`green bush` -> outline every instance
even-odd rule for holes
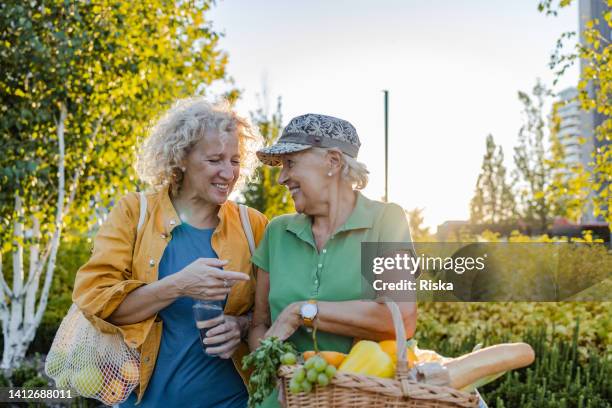
[[[523,338],[527,332],[544,327],[550,328],[550,340],[563,339],[571,342],[576,320],[580,318],[580,331],[578,339],[579,353],[583,359],[587,357],[587,350],[594,348],[603,353],[612,353],[612,302],[550,302],[546,303],[524,302],[509,302],[465,303],[421,302],[418,306],[417,338],[421,337],[428,340],[435,348],[447,341],[453,343],[463,344],[467,341],[488,343],[490,338],[504,338],[508,341],[517,341]],[[475,335],[475,340],[469,337]]]
[[[11,378],[11,382],[14,387],[24,387],[24,384],[39,376],[39,372],[33,364],[29,363],[25,363],[12,371]]]
[[[48,380],[39,375],[37,375],[37,376],[30,379],[23,383],[23,387],[26,388],[49,387],[49,383]]]
[[[3,371],[4,370],[0,370],[0,387],[8,387],[10,386],[10,382],[8,378],[5,375]]]
[[[529,333],[524,340],[533,346],[537,357],[535,363],[530,367],[507,374],[502,380],[484,387],[483,392],[484,398],[489,401],[490,407],[559,408],[579,407],[584,408],[597,408],[612,407],[612,365],[611,361],[599,355],[596,350],[589,350],[586,361],[582,362],[578,352],[578,326],[577,324],[573,341],[559,340],[551,345],[545,332]]]
[[[29,388],[54,387],[54,383],[52,379],[48,378],[44,372],[44,361],[41,355],[37,354],[29,358],[19,367],[13,370],[9,380],[0,370],[0,387],[9,387],[14,388],[18,387]],[[105,405],[96,400],[85,398],[80,396],[70,400],[69,406],[74,407],[101,407]],[[41,407],[49,406],[48,404],[38,403],[19,403],[14,406]]]
[[[490,408],[552,408],[562,407],[599,408],[612,407],[612,362],[598,348],[589,346],[579,346],[580,325],[576,321],[570,340],[564,336],[556,336],[554,329],[534,328],[528,329],[521,339],[515,338],[511,340],[521,340],[533,346],[537,358],[531,366],[508,373],[500,379],[483,387],[480,391]],[[417,339],[421,348],[437,350],[442,355],[455,357],[470,352],[479,341],[483,341],[482,332],[475,330],[463,335],[460,340],[447,337],[443,338],[436,336],[429,338],[422,333]],[[492,336],[485,339],[485,346],[509,341],[509,335]]]

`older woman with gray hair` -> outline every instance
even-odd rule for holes
[[[320,349],[348,353],[355,338],[375,340],[395,338],[394,324],[385,304],[361,301],[373,298],[363,290],[360,251],[362,242],[403,242],[412,247],[408,224],[404,210],[398,205],[370,200],[358,191],[367,185],[368,173],[365,165],[357,161],[360,142],[354,127],[345,120],[318,114],[307,114],[292,119],[275,145],[259,150],[257,154],[260,160],[271,166],[283,166],[277,181],[288,188],[294,201],[297,214],[284,215],[271,220],[263,239],[251,261],[258,266],[255,308],[249,342],[252,349],[257,347],[262,338],[271,336],[291,340],[301,352],[314,349],[310,328],[315,325],[318,329],[317,340]],[[416,322],[416,305],[412,302],[400,303],[407,338],[413,335]],[[263,406],[276,406],[275,396],[270,396]]]
[[[254,148],[262,141],[256,129],[224,105],[213,105],[199,98],[182,100],[161,118],[143,144],[137,167],[140,178],[153,186],[153,191],[143,196],[132,193],[120,199],[97,234],[91,259],[77,272],[73,299],[86,316],[101,330],[120,332],[128,345],[138,349],[141,360],[139,386],[121,406],[165,407],[172,406],[207,407],[245,407],[248,397],[244,382],[246,375],[241,369],[241,358],[249,350],[245,342],[250,322],[249,313],[253,305],[254,282],[249,248],[237,205],[228,199],[231,192],[246,177],[256,161]],[[207,318],[196,328],[192,307],[196,301],[215,302],[224,313],[214,318]],[[256,243],[262,238],[267,221],[261,213],[248,208],[248,217]],[[209,329],[202,341],[199,329]],[[118,402],[124,398],[118,389]]]

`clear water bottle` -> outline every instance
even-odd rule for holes
[[[211,345],[206,345],[202,342],[206,337],[207,331],[213,327],[204,327],[204,322],[208,320],[216,318],[223,315],[223,301],[212,301],[194,300],[193,311],[196,326],[199,331],[200,339],[200,343],[205,353],[210,356],[206,351],[206,347],[214,347],[219,346],[219,344]]]

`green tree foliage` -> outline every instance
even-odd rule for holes
[[[413,208],[415,209],[406,212],[408,217],[411,237],[414,242],[430,242],[433,238],[428,228],[423,225],[424,223],[423,208]]]
[[[0,79],[2,122],[0,126],[0,138],[5,152],[0,159],[2,230],[9,233],[15,195],[20,194],[28,211],[37,211],[42,229],[53,228],[54,206],[57,196],[58,150],[56,133],[61,105],[67,109],[65,137],[65,168],[68,187],[76,189],[72,206],[64,221],[75,228],[90,217],[92,197],[98,192],[102,205],[107,205],[113,197],[135,183],[132,167],[135,140],[142,136],[151,119],[175,99],[191,95],[225,74],[226,55],[217,49],[219,35],[204,17],[210,6],[210,1],[182,2],[127,2],[98,0],[90,2],[57,1],[8,1],[0,5],[0,51],[3,75]]]
[[[477,180],[475,194],[470,203],[470,221],[475,224],[504,224],[512,222],[515,217],[515,203],[511,185],[507,180],[507,172],[503,162],[504,158],[503,150],[501,146],[497,146],[492,135],[488,135],[486,141],[486,149],[480,173]]]
[[[523,220],[540,231],[545,231],[553,215],[553,206],[544,193],[549,186],[553,171],[547,162],[545,133],[547,129],[543,113],[543,107],[546,99],[551,93],[538,81],[532,91],[532,96],[519,90],[518,97],[523,106],[524,123],[519,131],[518,144],[514,149],[514,161],[516,168],[515,174],[517,195],[519,200],[518,210]],[[558,148],[555,153],[560,154],[561,152]]]
[[[295,212],[293,202],[287,188],[277,183],[280,168],[261,165],[256,169],[256,173],[253,181],[249,182],[243,191],[244,203],[249,206],[255,208],[264,214],[270,219],[279,215]],[[282,102],[280,96],[277,101],[276,111],[270,115],[264,107],[260,107],[256,112],[252,113],[252,119],[253,123],[257,124],[266,146],[273,144],[278,138],[282,131]]]
[[[576,43],[573,49],[569,52],[565,51],[565,46],[568,40],[576,37],[576,33],[571,31],[566,32],[561,35],[552,54],[550,65],[555,71],[557,80],[578,60],[582,62],[582,68],[578,85],[580,106],[584,111],[595,112],[605,119],[594,130],[596,141],[589,169],[584,169],[586,176],[578,168],[575,179],[576,183],[580,183],[580,189],[589,189],[595,215],[600,216],[612,227],[612,215],[610,203],[612,195],[612,50],[610,38],[606,38],[599,30],[600,23],[612,28],[612,0],[600,0],[607,7],[607,11],[601,16],[586,23],[585,28],[581,34],[583,41]],[[573,0],[540,0],[538,7],[541,12],[556,16],[559,10],[570,5]]]
[[[550,170],[550,180],[544,191],[544,198],[551,206],[552,213],[575,223],[579,222],[580,218],[583,213],[588,194],[588,176],[581,162],[570,165],[565,160],[566,156],[564,147],[559,136],[561,121],[558,113],[559,109],[565,102],[557,102],[553,104],[550,127],[550,152],[548,156],[545,160],[545,166]]]
[[[62,229],[66,227],[84,232],[96,206],[107,207],[115,197],[136,184],[132,168],[136,140],[143,136],[150,121],[176,99],[204,92],[206,86],[225,76],[226,55],[218,49],[219,36],[205,16],[213,1],[168,2],[160,0],[141,2],[102,0],[83,2],[57,0],[45,1],[22,1],[10,0],[0,3],[0,60],[2,75],[0,79],[0,142],[4,150],[0,160],[0,254],[0,312],[5,343],[2,366],[7,368],[19,362],[33,338],[46,306]],[[2,269],[2,255],[8,253],[12,262],[12,269]],[[12,279],[12,288],[5,282],[5,275]],[[45,283],[39,290],[39,280]]]

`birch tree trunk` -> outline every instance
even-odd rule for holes
[[[44,255],[41,260],[39,252],[40,232],[40,222],[34,215],[32,219],[32,241],[29,246],[29,259],[30,263],[27,283],[24,280],[24,250],[26,243],[24,234],[25,212],[23,205],[22,198],[17,194],[15,198],[15,215],[13,241],[13,282],[12,289],[7,286],[2,271],[2,260],[0,256],[0,271],[2,287],[2,294],[0,302],[0,311],[4,340],[4,346],[2,360],[0,368],[7,370],[15,368],[25,357],[26,351],[33,339],[45,311],[53,277],[56,258],[62,231],[66,191],[65,186],[65,141],[64,136],[67,113],[65,105],[60,104],[60,115],[57,121],[57,133],[59,153],[58,158],[58,193],[53,234],[48,244]],[[44,283],[37,305],[36,299],[39,288],[40,278],[44,269],[45,273]]]

